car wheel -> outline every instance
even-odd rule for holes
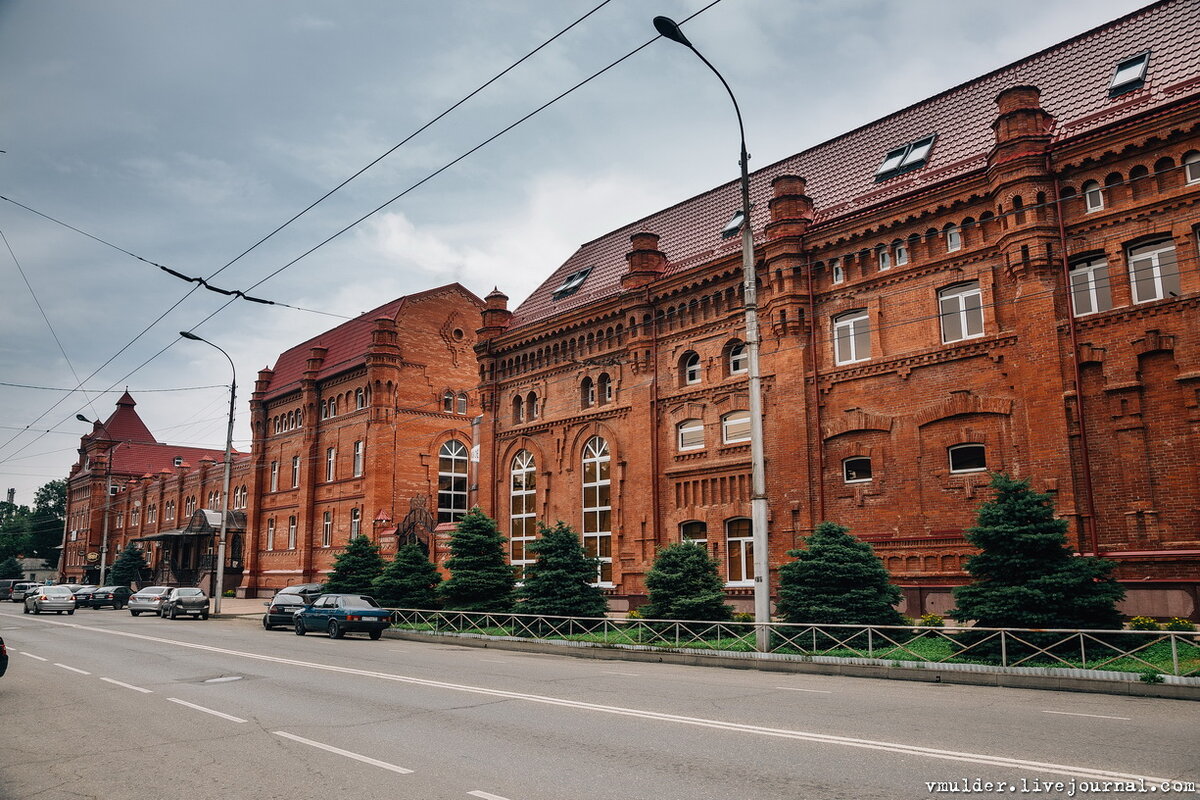
[[[207,612],[202,612],[200,615],[200,619],[203,620],[208,620],[210,615],[209,612],[205,611]]]
[[[268,617],[264,616],[262,623],[265,630],[269,631],[273,630],[275,626],[271,625],[268,621]]]
[[[169,613],[169,619],[173,620],[177,619],[178,615],[178,610],[173,606]]]
[[[41,608],[35,605],[33,609],[33,613],[36,615],[41,615]]]
[[[306,634],[306,630],[302,621],[296,619],[294,627],[296,635],[300,636],[304,636]]]
[[[329,638],[335,639],[339,639],[343,637],[344,633],[336,620],[330,620],[327,629]]]
[[[23,613],[27,614],[31,613],[29,608],[30,607],[26,606],[23,609]]]
[[[133,617],[136,617],[140,615],[141,611],[131,609],[130,612]]]
[[[69,615],[73,615],[75,612],[74,608],[70,610],[68,610],[67,613]]]
[[[369,636],[371,640],[379,640],[382,635],[382,629],[378,629],[369,631]]]

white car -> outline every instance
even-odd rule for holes
[[[40,586],[34,590],[26,593],[24,600],[24,613],[40,614],[44,611],[54,611],[61,615],[65,611],[70,615],[74,614],[76,606],[76,600],[74,594],[69,587],[62,585],[54,585],[50,586]]]
[[[172,589],[166,586],[151,586],[142,589],[130,596],[127,606],[132,616],[138,616],[144,611],[155,615],[159,614],[163,603]]]

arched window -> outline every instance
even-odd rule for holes
[[[981,472],[987,470],[986,455],[986,449],[984,445],[979,443],[965,443],[952,446],[948,449],[949,464],[951,473],[958,473]]]
[[[580,384],[580,397],[581,407],[585,409],[594,406],[596,402],[596,397],[595,384],[590,376],[585,376]]]
[[[524,400],[523,396],[518,394],[512,399],[512,420],[515,425],[524,422]]]
[[[752,585],[754,578],[754,567],[752,521],[746,518],[737,518],[726,521],[726,536],[728,571],[728,583],[734,585]]]
[[[682,384],[687,385],[699,384],[702,378],[701,363],[699,355],[693,351],[689,351],[680,359],[680,379]]]
[[[878,269],[882,271],[890,269],[891,265],[891,254],[887,247],[883,245],[879,245],[876,249],[876,253]]]
[[[521,449],[513,459],[510,471],[510,560],[518,581],[523,580],[525,567],[535,561],[532,553],[527,552],[526,546],[536,538],[536,471],[534,457],[527,451]]]
[[[357,388],[355,391],[355,399],[356,409],[364,409],[367,405],[366,394],[363,388]]]
[[[538,411],[538,402],[537,393],[530,391],[526,398],[526,409],[527,419],[530,421],[536,420],[539,416]]]
[[[441,447],[439,453],[438,494],[438,522],[456,523],[467,512],[467,446],[457,440],[450,440]]]
[[[1099,183],[1095,181],[1089,181],[1082,186],[1082,192],[1084,199],[1086,212],[1090,213],[1103,210],[1104,206],[1103,192]]]
[[[680,524],[680,540],[684,543],[690,543],[698,545],[705,548],[707,544],[707,524],[701,521],[690,521]]]
[[[610,377],[607,373],[602,373],[597,380],[597,391],[598,399],[601,404],[606,404],[612,401],[613,397],[613,392],[612,381]]]
[[[361,534],[361,510],[358,506],[351,508],[350,517],[350,539],[354,539]]]
[[[442,402],[444,413],[453,413],[454,410],[455,396],[453,392],[447,390],[443,395]]]
[[[598,584],[612,584],[611,531],[612,506],[611,501],[610,454],[606,440],[594,436],[585,443],[582,459],[582,532],[584,549],[587,557],[599,559]]]
[[[745,442],[749,442],[751,438],[750,412],[743,410],[728,413],[722,417],[722,441],[726,444],[733,444]]]
[[[677,450],[682,451],[704,449],[704,427],[701,419],[688,419],[677,424]]]
[[[331,418],[337,416],[338,410],[338,403],[336,395],[335,397],[329,399],[329,415]]]
[[[731,345],[728,350],[728,369],[730,375],[744,374],[748,372],[748,364],[749,354],[747,346],[744,343],[738,342]]]
[[[904,265],[908,263],[908,250],[903,240],[896,239],[892,245],[893,257],[895,265],[900,266]]]
[[[457,395],[457,414],[464,415],[468,414],[468,395],[464,392],[462,392]]]
[[[957,225],[951,224],[944,227],[944,237],[947,252],[953,252],[961,249],[962,243],[960,228]]]

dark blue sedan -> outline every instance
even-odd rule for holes
[[[327,593],[320,596],[312,603],[295,612],[294,625],[296,634],[301,636],[310,631],[326,631],[330,638],[341,638],[346,632],[366,632],[372,640],[378,640],[391,623],[391,612],[380,607],[374,599],[366,595],[354,594]]]

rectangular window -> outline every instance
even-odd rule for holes
[[[924,166],[927,162],[936,137],[935,133],[887,152],[883,161],[877,169],[875,175],[876,181],[881,181],[899,174]]]
[[[274,492],[278,490],[278,461],[272,461],[270,467],[270,491]]]
[[[751,434],[750,415],[748,411],[734,411],[722,417],[722,435],[724,444],[734,444],[751,441]]]
[[[754,578],[754,568],[752,522],[748,519],[736,519],[726,522],[728,573],[728,582],[732,585],[752,585]]]
[[[833,284],[839,284],[844,282],[845,276],[843,268],[839,260],[835,258],[830,260],[830,268]]]
[[[297,541],[297,519],[294,515],[289,517],[288,536],[288,549],[292,550],[296,549]]]
[[[275,518],[270,518],[267,522],[266,551],[274,550],[275,530]]]
[[[899,267],[908,263],[908,253],[906,245],[902,244],[896,244],[893,249],[895,264]]]
[[[364,442],[360,440],[354,442],[353,449],[353,475],[356,477],[362,477],[364,470]]]
[[[867,312],[864,310],[849,312],[834,318],[833,325],[835,363],[841,365],[870,359],[870,342],[869,321]]]
[[[872,465],[870,457],[852,457],[843,460],[843,478],[845,483],[871,482],[872,478]]]
[[[1078,263],[1072,266],[1069,273],[1073,311],[1076,317],[1108,310],[1112,308],[1112,302],[1106,261],[1101,258]]]
[[[1116,96],[1139,88],[1144,85],[1144,79],[1150,55],[1148,51],[1119,62],[1116,66],[1110,83],[1109,92],[1110,96]]]
[[[334,481],[336,474],[336,448],[327,448],[326,459],[326,481]]]
[[[1200,153],[1193,152],[1184,157],[1186,183],[1191,184],[1200,183]]]
[[[292,483],[291,481],[292,488],[298,488],[300,483],[300,471],[301,461],[299,456],[293,456],[291,464],[292,464]]]
[[[702,420],[687,420],[678,425],[678,450],[683,451],[700,449],[704,448],[704,428]]]
[[[350,538],[355,538],[361,534],[361,509],[357,507],[351,508],[350,525]]]
[[[1169,239],[1130,248],[1128,253],[1130,276],[1134,302],[1141,303],[1163,299],[1169,296],[1177,296],[1180,292],[1180,282],[1173,242]]]
[[[947,252],[954,252],[960,250],[962,245],[961,233],[959,227],[952,225],[946,228],[944,232]]]
[[[943,342],[948,343],[983,336],[983,318],[980,286],[977,280],[944,289],[939,294],[939,310]]]
[[[878,270],[883,271],[890,269],[891,265],[891,255],[888,250],[884,248],[880,248],[877,253]]]
[[[333,524],[332,511],[326,511],[323,513],[322,528],[322,547],[331,547],[332,543]]]

